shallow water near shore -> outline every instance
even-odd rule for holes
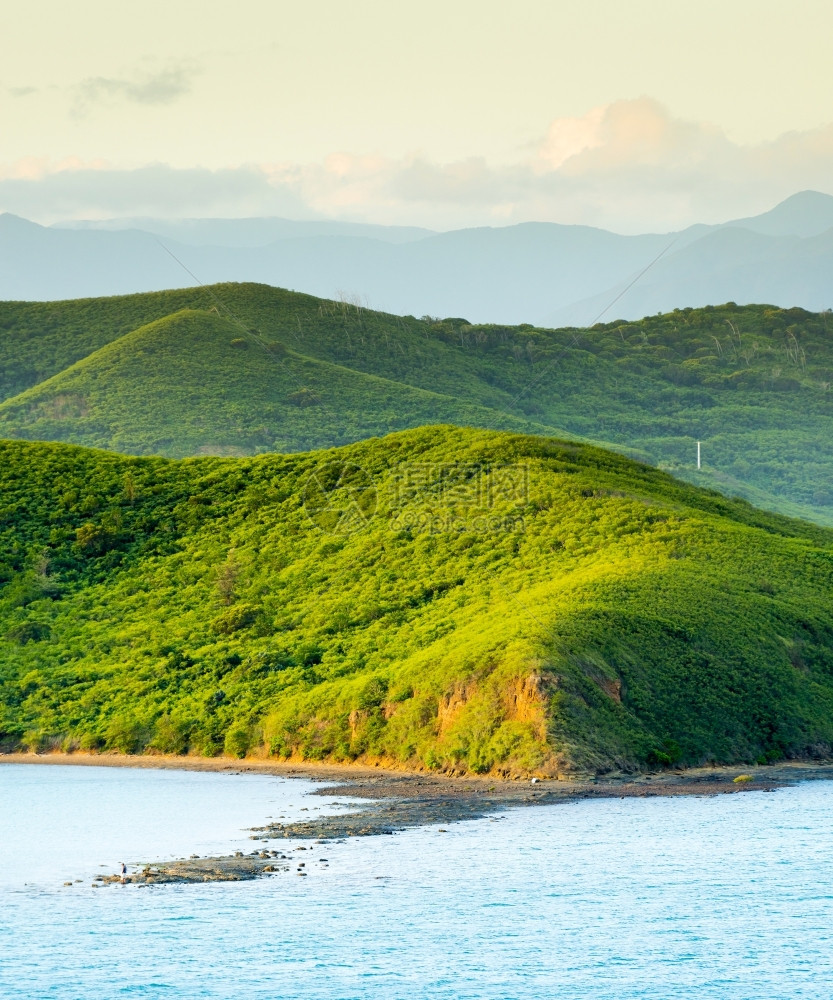
[[[811,782],[774,792],[730,796],[582,801],[510,810],[486,819],[322,845],[293,855],[292,870],[253,882],[181,886],[90,888],[93,875],[112,872],[117,863],[254,848],[244,829],[281,815],[294,820],[313,811],[335,811],[324,797],[307,795],[313,782],[269,776],[99,768],[0,765],[0,996],[68,1000],[117,997],[240,998],[327,1000],[358,998],[719,998],[830,997],[833,980],[833,782]],[[295,843],[271,842],[289,853]],[[307,877],[297,877],[301,857]]]

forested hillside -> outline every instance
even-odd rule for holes
[[[129,457],[55,444],[7,442],[0,446],[0,579],[0,743],[5,747],[292,755],[309,759],[372,760],[457,771],[560,774],[711,761],[750,761],[829,752],[833,738],[833,638],[829,598],[833,577],[833,533],[703,491],[613,453],[551,439],[432,426],[332,451],[247,458],[162,459]]]

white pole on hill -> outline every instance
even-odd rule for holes
[[[697,440],[697,469],[700,470],[701,468],[701,442]]]

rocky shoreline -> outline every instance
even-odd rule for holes
[[[242,881],[282,874],[305,875],[330,864],[329,855],[338,855],[338,843],[352,837],[391,835],[413,827],[438,826],[443,833],[446,826],[460,821],[482,818],[509,808],[555,804],[585,799],[692,795],[709,796],[757,791],[772,792],[804,780],[833,779],[833,763],[788,762],[769,766],[703,768],[638,775],[619,775],[581,781],[529,780],[523,782],[474,777],[456,778],[364,768],[354,770],[300,766],[274,768],[274,773],[322,781],[322,786],[310,794],[328,798],[345,797],[367,801],[365,805],[347,812],[294,822],[274,823],[252,829],[251,836],[262,845],[248,854],[183,859],[150,865],[141,865],[123,879],[117,875],[96,877],[95,886],[126,883],[138,885],[189,884],[225,881]],[[213,770],[248,771],[255,769],[228,761]],[[305,842],[275,849],[274,841]],[[121,757],[121,766],[129,766],[133,759]],[[88,763],[101,763],[93,757]]]

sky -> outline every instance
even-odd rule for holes
[[[663,230],[757,213],[800,189],[833,190],[833,7],[828,0],[615,0],[418,0],[223,0],[149,0],[127,6],[101,0],[31,0],[0,7],[0,208],[45,223],[71,218],[282,215],[451,228],[535,220],[596,225],[624,232]]]

